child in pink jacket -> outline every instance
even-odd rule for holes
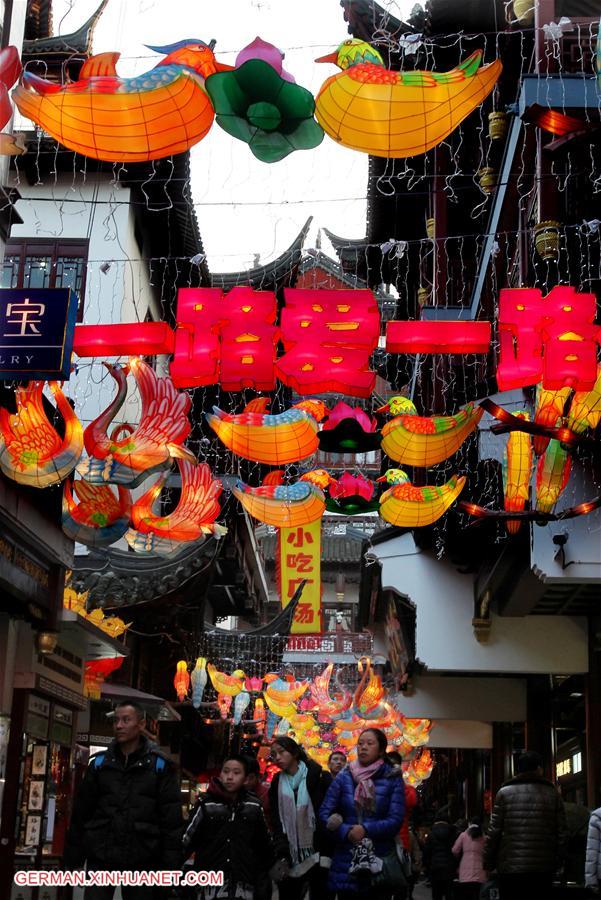
[[[482,863],[485,838],[483,834],[479,818],[471,818],[469,827],[459,835],[452,849],[453,854],[460,859],[458,876],[459,882],[457,896],[466,900],[479,900],[481,885],[488,879]]]

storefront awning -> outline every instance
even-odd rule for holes
[[[159,721],[166,722],[180,721],[181,717],[169,702],[159,697],[139,690],[126,685],[107,683],[102,684],[101,697],[113,701],[133,700],[139,703],[146,708],[151,715]]]

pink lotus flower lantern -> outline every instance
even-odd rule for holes
[[[295,83],[294,77],[284,69],[282,63],[285,55],[276,47],[273,44],[266,42],[257,36],[252,42],[240,51],[236,59],[236,68],[238,68],[250,59],[259,59],[265,62],[269,65],[279,74],[281,78],[291,83]]]
[[[330,496],[334,498],[357,496],[361,497],[368,501],[372,499],[375,490],[375,486],[373,482],[360,475],[353,475],[346,471],[336,482],[331,484],[329,488]]]
[[[346,419],[351,419],[356,421],[364,432],[369,433],[375,432],[377,428],[377,423],[375,418],[371,417],[360,407],[352,407],[344,401],[339,401],[331,411],[328,418],[323,426],[323,430],[333,430],[342,421]]]

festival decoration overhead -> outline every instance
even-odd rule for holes
[[[258,38],[240,52],[233,70],[210,75],[205,85],[215,110],[217,123],[230,135],[247,143],[254,156],[262,162],[271,163],[279,161],[295,150],[313,149],[321,143],[324,133],[313,117],[315,104],[312,94],[295,83],[291,76],[282,70],[282,54],[273,46]]]
[[[558,391],[545,390],[540,383],[537,385],[535,406],[534,423],[546,427],[555,428],[563,417],[567,402],[572,393],[569,386]],[[550,438],[543,435],[534,435],[533,440],[533,447],[538,457],[543,453],[548,445]]]
[[[506,511],[524,511],[529,499],[530,482],[532,471],[532,448],[530,435],[517,431],[510,434],[505,448],[503,461],[504,506]],[[519,529],[521,523],[519,519],[506,520],[506,528],[510,535],[516,534]],[[529,421],[528,412],[518,412],[515,417]]]
[[[173,681],[174,686],[179,702],[183,702],[188,693],[190,685],[190,676],[188,672],[187,662],[184,660],[177,661],[176,672]]]
[[[214,110],[205,88],[205,78],[228,67],[216,62],[212,46],[195,39],[188,39],[166,46],[148,48],[166,55],[152,70],[129,79],[119,76],[116,67],[120,54],[111,51],[92,57],[83,64],[78,81],[61,86],[29,72],[23,72],[23,83],[14,90],[13,97],[20,112],[69,149],[91,158],[112,162],[145,162],[184,152],[204,138],[213,123]]]
[[[77,470],[81,477],[94,484],[120,484],[132,488],[137,486],[152,473],[170,467],[174,458],[185,459],[195,463],[196,459],[183,445],[191,430],[188,414],[191,404],[190,396],[175,388],[170,378],[158,378],[152,368],[140,359],[132,358],[127,369],[104,363],[118,386],[117,395],[110,405],[84,430],[85,447],[89,457],[80,463]],[[126,398],[128,370],[132,373],[138,386],[142,404],[140,421],[135,428],[128,424],[118,425],[109,436],[107,429]],[[119,437],[124,431],[126,437]]]
[[[377,421],[374,417],[370,416],[360,407],[352,407],[343,401],[339,401],[330,412],[318,435],[319,449],[324,452],[331,453],[362,453],[378,449],[381,441],[381,436],[377,429]]]
[[[194,465],[187,460],[177,459],[181,480],[181,491],[179,500],[174,510],[166,515],[155,514],[154,509],[165,485],[168,475],[164,473],[150,489],[134,503],[131,512],[132,527],[125,536],[128,544],[136,552],[168,555],[177,551],[186,543],[201,541],[209,535],[220,538],[226,534],[227,529],[215,521],[221,510],[218,500],[222,490],[222,483],[213,477],[209,466],[205,463]]]
[[[8,46],[0,50],[0,130],[6,126],[12,117],[13,109],[8,91],[16,81],[21,73],[22,68],[18,50],[13,46]],[[8,137],[8,135],[2,135],[2,137]]]
[[[195,665],[191,673],[192,697],[192,704],[197,710],[202,702],[205,688],[208,680],[207,666],[207,661],[205,657],[198,657]]]
[[[256,462],[279,466],[299,461],[315,453],[318,447],[317,433],[319,423],[327,413],[327,408],[323,402],[316,400],[301,401],[283,413],[271,415],[264,412],[269,402],[265,397],[249,403],[242,414],[229,414],[214,406],[212,414],[206,414],[208,423],[226,447],[237,455]]]
[[[551,440],[543,455],[539,458],[536,471],[536,509],[546,513],[550,513],[565,489],[569,480],[572,463],[571,453],[557,441]]]
[[[4,475],[20,484],[41,488],[58,484],[72,472],[80,459],[84,446],[82,425],[57,381],[47,383],[64,422],[64,437],[61,437],[49,419],[43,403],[43,392],[44,382],[33,381],[24,387],[18,387],[15,392],[16,410],[14,414],[0,406],[0,467]]]
[[[345,472],[336,480],[332,480],[329,486],[329,497],[326,502],[326,509],[331,512],[347,515],[359,515],[363,513],[377,511],[379,507],[379,501],[375,496],[375,486],[373,482],[361,475],[353,475],[349,472]]]
[[[442,486],[430,486],[418,487],[410,483],[408,475],[401,469],[390,469],[377,481],[384,481],[392,486],[380,496],[380,516],[386,521],[393,525],[410,528],[427,526],[438,520],[457,498],[465,486],[466,480],[465,476],[454,476]]]
[[[316,118],[330,138],[347,147],[384,158],[403,158],[422,154],[440,143],[490,94],[502,70],[500,59],[481,67],[482,51],[476,51],[455,69],[445,73],[422,71],[395,72],[387,69],[379,52],[362,40],[355,38],[344,41],[333,53],[319,58],[316,62],[331,62],[343,71],[325,80],[316,98]]]
[[[132,501],[130,491],[121,485],[117,486],[117,496],[112,486],[91,484],[83,480],[74,480],[73,487],[67,479],[63,486],[62,526],[64,533],[74,541],[90,547],[108,546],[124,536],[129,527]]]
[[[483,410],[475,403],[468,404],[452,416],[419,417],[412,401],[404,397],[393,397],[388,403],[378,409],[377,412],[391,412],[395,417],[383,426],[381,448],[389,457],[406,465],[422,467],[430,467],[448,458],[459,449],[469,434],[475,430],[483,414]]]
[[[334,480],[324,469],[316,469],[305,474],[295,483],[290,485],[278,484],[268,484],[253,488],[239,481],[233,489],[233,493],[251,516],[266,524],[280,528],[295,528],[320,519],[325,509],[326,502],[324,490]]]
[[[105,679],[113,672],[120,668],[124,660],[124,656],[118,656],[110,658],[103,658],[85,662],[84,683],[84,695],[90,699],[99,700],[101,696],[102,685]]]

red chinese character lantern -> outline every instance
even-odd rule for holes
[[[377,345],[380,331],[380,315],[373,293],[367,290],[340,291],[334,290],[321,290],[317,293],[306,289],[285,289],[286,304],[281,317],[282,338],[286,352],[277,362],[276,368],[279,379],[300,394],[339,392],[358,397],[369,397],[375,385],[375,373],[369,369],[370,355]]]

